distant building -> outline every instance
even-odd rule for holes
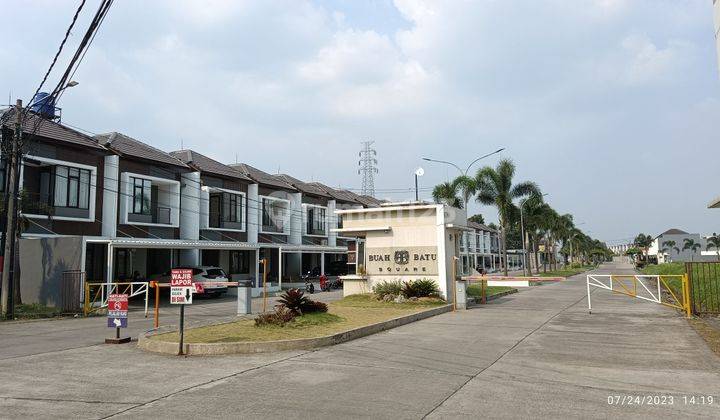
[[[609,246],[609,248],[613,253],[615,255],[625,255],[628,250],[634,246],[631,244],[622,244],[618,245],[613,245]]]
[[[707,242],[706,238],[697,233],[691,233],[678,229],[670,229],[655,237],[648,251],[650,261],[656,260],[658,264],[670,262],[709,261],[716,258],[704,253],[707,246]],[[683,249],[686,238],[701,246],[695,251],[688,249]]]

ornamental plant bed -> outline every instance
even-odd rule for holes
[[[400,303],[379,301],[372,295],[353,295],[328,304],[328,312],[304,314],[283,325],[256,325],[254,320],[245,320],[190,329],[185,332],[184,342],[189,343],[213,343],[258,342],[314,338],[323,337],[401,317],[445,305],[445,301],[434,298],[426,298]],[[178,342],[178,333],[167,333],[149,337],[150,340]]]

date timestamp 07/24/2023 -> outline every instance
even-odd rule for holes
[[[661,406],[664,405],[714,405],[718,400],[712,395],[628,395],[609,395],[607,398],[608,405],[626,406],[657,405]]]

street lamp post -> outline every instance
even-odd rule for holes
[[[458,170],[462,176],[466,176],[472,166],[477,162],[485,158],[502,152],[505,148],[504,147],[492,152],[479,157],[470,163],[464,171],[457,165],[451,162],[423,157],[422,159],[426,161],[446,164],[452,166]],[[464,207],[467,211],[467,202],[468,197],[463,193],[463,201]]]

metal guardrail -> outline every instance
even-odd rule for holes
[[[129,298],[142,295],[144,294],[145,303],[144,304],[144,314],[146,318],[148,314],[149,282],[120,282],[118,283],[85,283],[85,299],[83,309],[84,315],[86,316],[101,309],[106,308],[108,304],[108,296],[111,294],[127,294]]]
[[[592,314],[591,287],[608,290],[612,292],[682,310],[689,318],[691,311],[688,275],[608,275],[588,274],[586,279],[588,310]],[[681,280],[680,290],[674,290],[667,282],[672,279]]]

